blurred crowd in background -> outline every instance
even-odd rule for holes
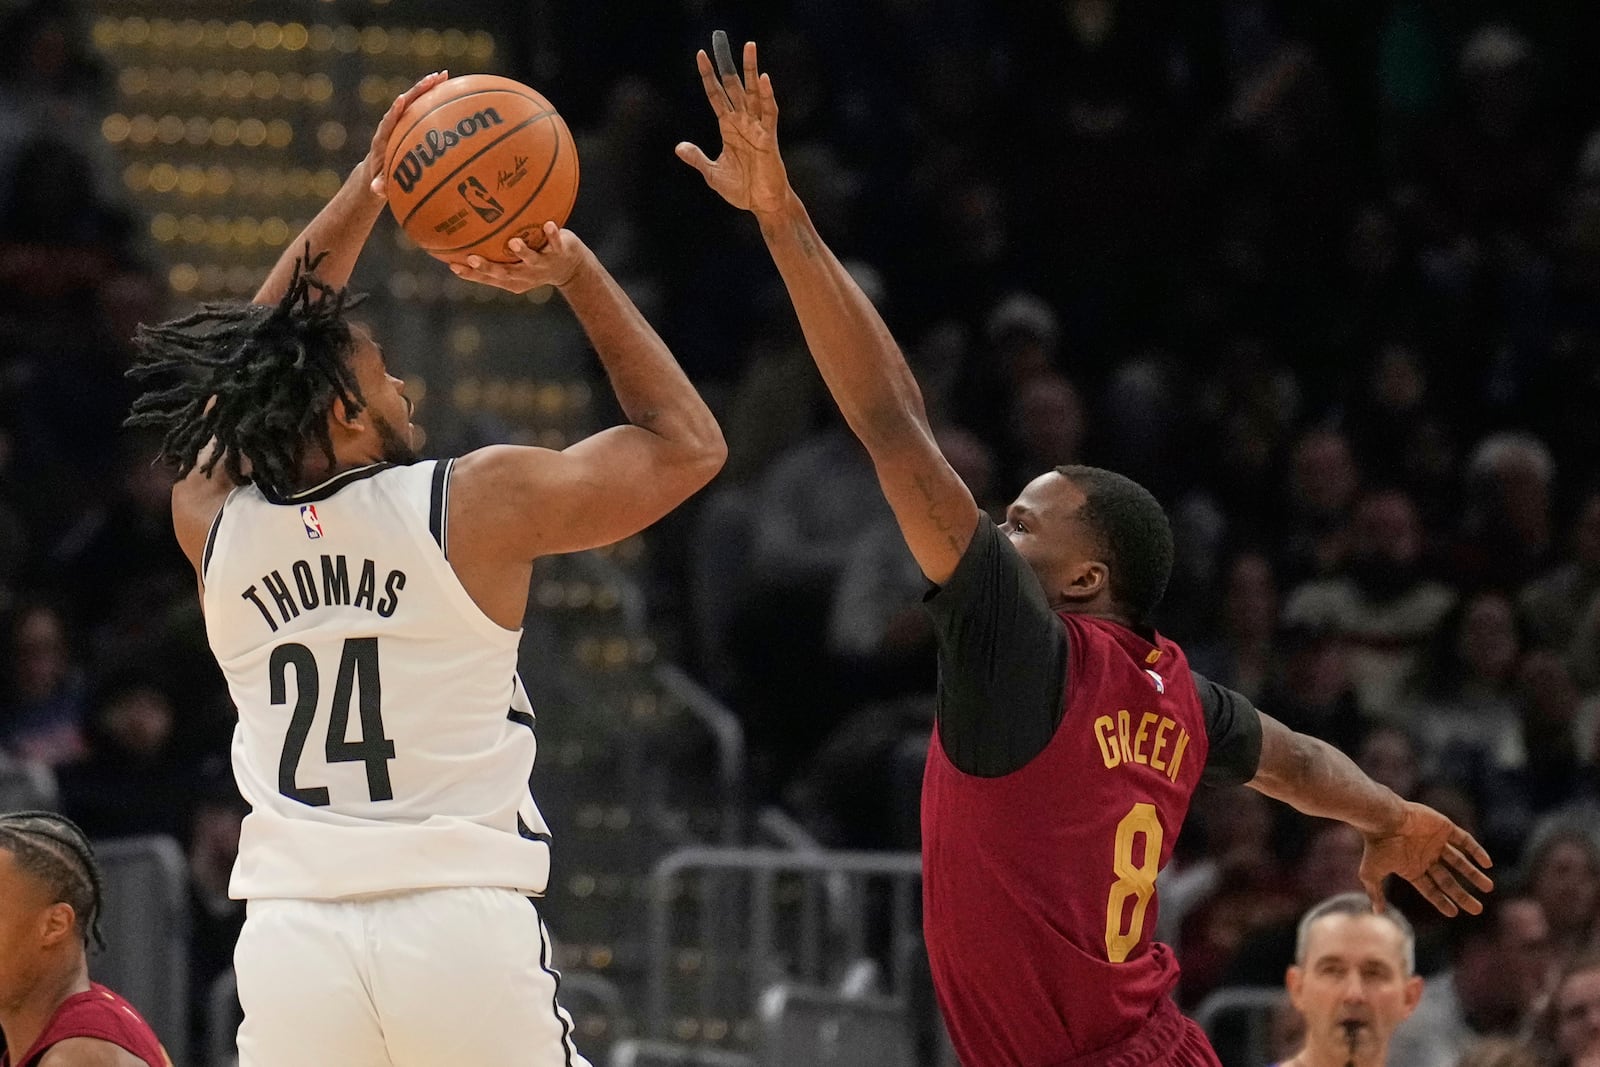
[[[1170,4],[1116,0],[814,0],[723,11],[714,3],[609,0],[603,5],[547,4],[515,39],[519,75],[555,99],[577,134],[585,180],[572,225],[627,284],[720,414],[731,449],[725,474],[653,535],[647,596],[662,642],[745,720],[756,800],[783,805],[828,846],[915,849],[921,749],[932,721],[933,655],[919,577],[866,461],[821,387],[753,223],[721,205],[671,153],[678,140],[717,144],[690,58],[717,25],[759,41],[783,111],[780,132],[794,185],[903,343],[949,459],[994,515],[1031,477],[1063,462],[1108,466],[1144,482],[1169,509],[1179,561],[1158,626],[1187,647],[1193,666],[1293,727],[1333,741],[1399,794],[1433,804],[1473,831],[1496,857],[1497,905],[1483,921],[1440,924],[1409,890],[1395,899],[1420,926],[1419,967],[1439,976],[1429,1026],[1524,1035],[1544,1006],[1561,963],[1600,945],[1600,64],[1600,7],[1575,2],[1231,0]],[[193,574],[170,536],[165,472],[149,464],[153,444],[120,431],[133,324],[177,312],[141,218],[124,200],[100,132],[108,78],[72,5],[53,0],[0,7],[0,775],[45,789],[95,837],[161,831],[186,842],[195,879],[197,983],[226,964],[239,914],[224,892],[241,809],[225,761],[232,711],[204,643]],[[1226,984],[1279,982],[1303,908],[1354,881],[1361,840],[1350,831],[1293,818],[1244,789],[1198,796],[1162,894],[1161,925],[1182,959],[1184,1004]]]

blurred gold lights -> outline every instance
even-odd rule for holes
[[[424,60],[465,58],[480,63],[494,58],[495,40],[485,31],[370,26],[363,28],[323,23],[237,21],[106,16],[96,19],[92,31],[93,42],[102,50],[121,48],[219,53],[276,52],[299,52],[383,55]]]
[[[151,146],[155,144],[203,146],[260,148],[284,149],[295,139],[294,125],[283,119],[261,120],[253,117],[238,119],[227,116],[194,116],[112,113],[101,122],[103,137],[113,145]]]
[[[328,104],[334,93],[333,81],[324,73],[300,74],[295,72],[251,71],[236,69],[148,66],[129,65],[118,74],[118,88],[124,97],[243,102],[251,99],[262,101],[308,102],[317,105]]]
[[[233,196],[276,200],[290,198],[322,202],[332,197],[342,183],[341,174],[330,168],[231,167],[218,164],[203,166],[196,164],[178,166],[168,163],[149,164],[135,161],[123,170],[124,185],[131,193],[173,194],[188,198]]]

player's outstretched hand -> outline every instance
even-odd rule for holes
[[[779,210],[788,202],[789,186],[776,135],[778,109],[769,75],[758,72],[756,44],[750,41],[744,45],[742,79],[735,68],[722,31],[718,31],[713,43],[718,54],[717,70],[703,49],[697,53],[696,60],[705,93],[719,124],[723,145],[719,158],[711,161],[699,147],[684,141],[675,150],[678,157],[701,173],[710,187],[736,208],[760,214]]]
[[[397,97],[380,121],[373,135],[369,151],[362,164],[365,169],[371,191],[380,198],[387,199],[387,175],[385,169],[389,142],[402,115],[416,98],[449,78],[448,69],[425,76],[404,93]]]
[[[1484,893],[1493,890],[1493,882],[1482,869],[1493,865],[1489,855],[1473,837],[1441,813],[1425,805],[1407,801],[1399,828],[1390,834],[1367,834],[1359,876],[1376,909],[1384,908],[1383,881],[1391,872],[1407,880],[1445,916],[1453,916],[1463,910],[1474,915],[1482,912],[1482,905],[1471,889]]]
[[[516,263],[493,262],[476,255],[468,256],[464,262],[452,262],[449,267],[457,276],[466,280],[497,287],[519,295],[542,286],[564,287],[593,261],[592,253],[574,233],[547,220],[543,228],[546,241],[542,248],[535,249],[519,238],[513,238],[506,247],[519,259]]]

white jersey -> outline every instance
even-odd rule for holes
[[[380,464],[350,470],[291,498],[273,500],[251,485],[230,494],[208,537],[202,564],[206,631],[239,713],[231,754],[238,786],[253,811],[245,818],[230,890],[234,898],[336,898],[428,888],[499,887],[537,895],[545,889],[549,866],[549,832],[531,796],[529,783],[536,752],[532,710],[515,668],[520,632],[500,628],[475,605],[445,558],[450,460],[400,466]]]

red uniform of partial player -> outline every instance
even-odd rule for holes
[[[73,1038],[92,1038],[110,1043],[141,1059],[150,1067],[172,1067],[171,1062],[150,1026],[128,1002],[109,988],[92,982],[90,990],[69,997],[59,1007],[36,1042],[22,1056],[12,1059],[8,1051],[0,1051],[0,1067],[35,1067],[52,1046]]]
[[[923,787],[924,927],[937,996],[956,1050],[966,1067],[1044,1067],[1167,1064],[1201,1067],[1218,1063],[1203,1034],[1169,999],[1179,971],[1170,948],[1151,939],[1156,922],[1155,876],[1168,860],[1194,792],[1210,762],[1212,780],[1249,778],[1259,751],[1259,728],[1242,699],[1192,674],[1181,648],[1162,637],[1095,617],[1048,611],[1012,548],[990,528],[980,528],[959,569],[929,603],[940,631],[940,724],[930,745]]]

